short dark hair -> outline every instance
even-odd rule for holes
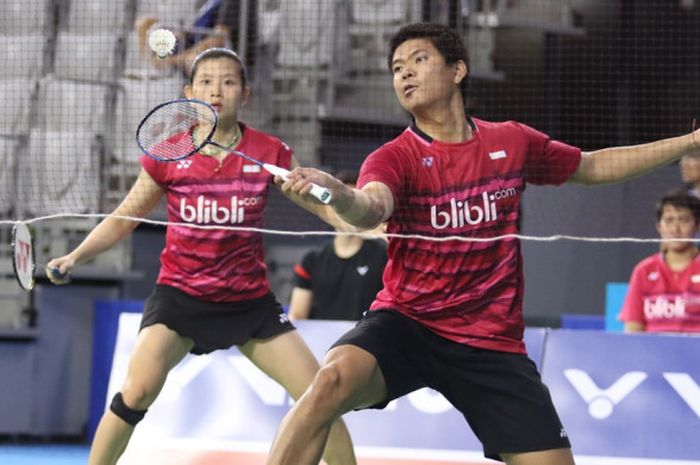
[[[694,218],[696,224],[700,224],[700,199],[697,197],[685,191],[674,191],[666,195],[658,202],[656,214],[658,223],[663,215],[663,211],[666,206],[672,206],[676,208],[686,208],[690,210]]]
[[[454,64],[461,60],[466,64],[468,73],[460,83],[460,89],[463,95],[466,95],[468,77],[470,69],[469,66],[469,55],[467,50],[459,33],[445,25],[437,23],[413,23],[403,27],[390,39],[389,46],[389,50],[387,63],[390,70],[392,69],[392,63],[394,54],[397,48],[406,41],[414,39],[425,39],[430,41],[443,57],[447,65]]]
[[[345,169],[346,170],[339,170],[335,175],[336,178],[345,184],[357,185],[358,175],[357,171],[353,170],[349,170]]]
[[[209,59],[228,58],[238,63],[240,67],[240,75],[243,87],[248,87],[248,82],[247,69],[245,64],[238,54],[237,54],[231,49],[220,47],[212,47],[214,48],[209,48],[199,53],[194,59],[190,67],[189,81],[192,85],[198,67],[201,62]]]

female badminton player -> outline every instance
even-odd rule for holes
[[[158,395],[170,370],[188,353],[203,354],[235,345],[260,369],[283,386],[295,400],[303,393],[319,367],[317,361],[286,316],[270,290],[263,258],[263,246],[261,233],[178,226],[167,227],[166,245],[161,255],[161,267],[155,290],[147,300],[138,338],[121,391],[115,395],[99,424],[89,457],[89,465],[115,464],[125,449],[135,426]],[[167,203],[169,223],[260,227],[272,175],[258,166],[219,148],[207,146],[192,156],[176,162],[160,162],[143,155],[142,169],[135,183],[114,214],[120,216],[142,218],[165,196]],[[205,101],[216,109],[219,120],[213,140],[221,145],[249,153],[264,162],[290,169],[295,165],[290,149],[279,140],[239,122],[238,112],[250,94],[244,62],[232,50],[217,48],[205,50],[193,61],[190,82],[184,89],[186,97]],[[58,268],[64,276],[76,265],[108,249],[133,231],[138,222],[109,217],[95,227],[79,246],[68,255],[48,261],[47,268]],[[324,456],[328,465],[354,465],[355,459],[349,433],[340,419],[333,424]],[[64,280],[49,274],[52,283],[63,284]]]
[[[559,184],[568,181],[594,185],[637,176],[698,150],[691,134],[637,146],[613,148],[586,153],[517,122],[493,123],[466,116],[462,90],[468,75],[468,56],[458,33],[438,24],[413,24],[400,29],[390,42],[388,62],[399,103],[413,116],[413,124],[395,139],[376,150],[364,161],[356,190],[348,187],[323,171],[295,168],[287,181],[276,180],[286,192],[306,195],[312,182],[331,190],[331,205],[345,222],[368,229],[388,220],[387,233],[436,237],[459,236],[485,241],[430,241],[390,236],[384,286],[362,320],[336,342],[307,391],[284,418],[272,448],[268,465],[317,465],[332,419],[356,408],[383,408],[390,401],[426,385],[442,393],[465,417],[483,446],[485,455],[512,465],[570,465],[574,463],[569,440],[534,363],[527,357],[523,339],[523,267],[518,239],[489,240],[489,238],[518,232],[521,196],[526,183]]]

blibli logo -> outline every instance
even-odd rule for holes
[[[651,298],[644,298],[644,314],[647,319],[666,318],[683,318],[686,316],[685,305],[685,300],[681,297],[677,295],[672,303],[666,298],[662,296],[655,299]]]
[[[449,211],[439,211],[437,206],[431,206],[431,225],[438,230],[450,227],[455,228],[463,227],[465,224],[474,225],[496,221],[497,217],[496,201],[502,199],[515,196],[517,192],[515,188],[510,188],[497,191],[493,193],[483,192],[481,196],[480,202],[463,201],[452,198],[450,201]]]
[[[239,199],[237,196],[232,196],[228,202],[223,202],[220,204],[218,200],[210,200],[201,195],[196,198],[195,206],[188,204],[187,199],[181,199],[180,204],[180,215],[183,221],[190,223],[206,224],[210,223],[219,224],[235,224],[244,222],[244,206],[253,206],[262,200],[258,197],[248,197]]]

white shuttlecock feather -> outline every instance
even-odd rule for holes
[[[156,29],[150,33],[148,43],[151,50],[160,58],[164,58],[173,53],[175,49],[176,37],[172,31],[165,29]]]

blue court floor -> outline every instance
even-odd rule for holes
[[[30,444],[12,445],[8,445],[0,444],[0,464],[5,465],[86,465],[88,456],[88,445],[83,445]]]

